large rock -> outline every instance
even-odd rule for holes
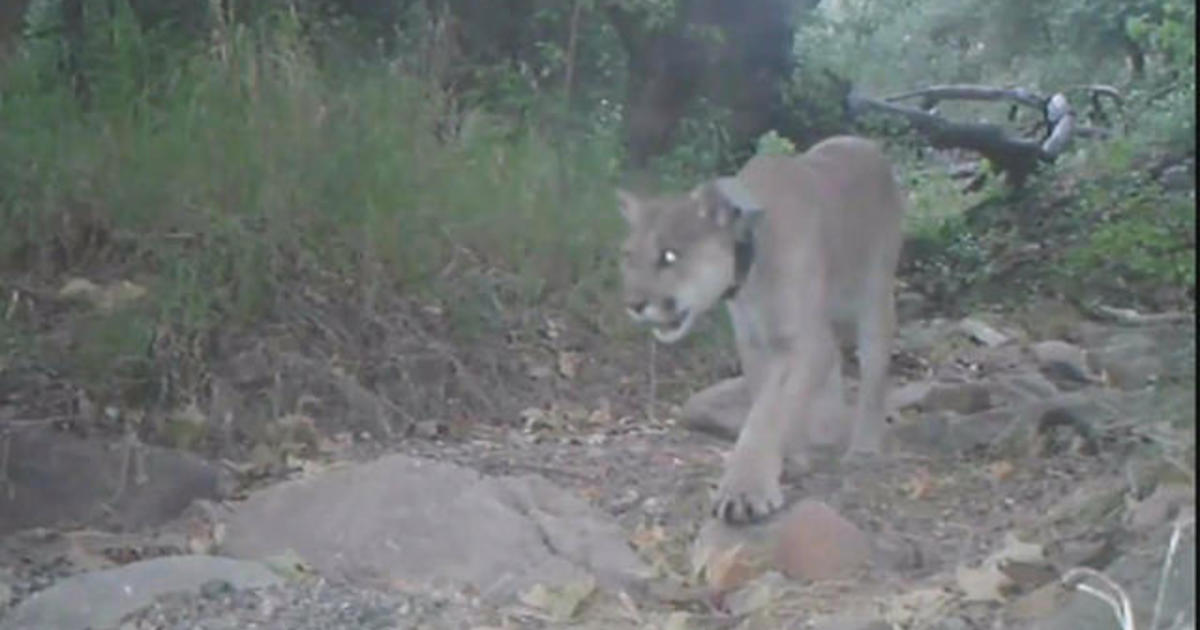
[[[1042,373],[1059,387],[1065,390],[1073,390],[1091,384],[1097,384],[1101,381],[1098,376],[1090,372],[1086,350],[1061,340],[1047,340],[1033,344],[1030,349],[1035,358]]]
[[[471,585],[489,599],[503,599],[539,583],[553,585],[583,579],[590,573],[602,584],[622,583],[643,575],[645,569],[629,547],[620,528],[582,500],[535,476],[489,478],[456,465],[394,454],[366,464],[332,470],[315,477],[288,482],[255,493],[230,514],[222,550],[233,556],[252,558],[275,556],[291,549],[322,574],[360,583],[395,585],[441,582]]]
[[[1096,371],[1106,375],[1109,383],[1122,389],[1136,389],[1155,382],[1163,372],[1164,365],[1159,346],[1154,337],[1148,332],[1140,330],[1120,332],[1109,337],[1102,346],[1089,353],[1089,362]]]
[[[151,603],[156,597],[168,593],[191,591],[213,582],[225,583],[237,589],[262,587],[280,583],[281,579],[260,563],[208,556],[174,556],[142,561],[113,569],[77,575],[63,580],[21,602],[0,623],[0,630],[104,630],[117,627],[123,617]]]
[[[717,592],[730,591],[768,571],[775,570],[792,579],[803,581],[819,581],[844,579],[883,563],[881,551],[863,531],[824,502],[813,499],[805,499],[789,507],[785,512],[761,523],[734,526],[715,519],[708,520],[698,534],[692,549],[693,569],[704,572],[709,588]]]
[[[1150,628],[1162,572],[1164,556],[1167,546],[1164,539],[1157,549],[1146,549],[1124,555],[1105,570],[1104,574],[1111,578],[1125,590],[1131,603],[1138,628]],[[1160,624],[1161,628],[1193,627],[1196,619],[1195,562],[1195,536],[1188,532],[1180,543],[1165,582]],[[1074,630],[1082,628],[1093,630],[1121,630],[1112,610],[1106,603],[1087,593],[1075,592],[1067,603],[1052,614],[1031,626],[1036,630]],[[1192,625],[1177,625],[1176,618],[1190,621]]]
[[[80,438],[51,429],[17,431],[10,437],[8,471],[12,492],[0,493],[0,536],[33,527],[88,525],[112,528],[135,529],[159,525],[175,517],[197,498],[219,498],[224,486],[223,471],[192,454],[175,450],[144,445],[138,447],[126,468],[123,461],[127,451],[119,441]],[[124,468],[127,477],[120,479]]]
[[[897,410],[913,408],[923,411],[951,411],[961,414],[972,414],[992,407],[991,392],[985,384],[973,382],[932,382],[926,381],[905,384],[889,393],[888,399],[890,407]]]

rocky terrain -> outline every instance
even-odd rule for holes
[[[641,400],[621,400],[608,372],[560,360],[555,378],[574,379],[580,390],[609,392],[601,399],[543,397],[510,422],[415,421],[406,435],[373,436],[360,428],[338,431],[301,413],[286,416],[286,443],[269,472],[246,463],[101,434],[79,435],[43,421],[11,419],[0,439],[0,629],[308,628],[820,628],[824,630],[1022,628],[1183,629],[1195,627],[1194,326],[1191,316],[1084,319],[1034,310],[951,319],[911,316],[900,331],[893,367],[893,429],[887,457],[867,465],[841,465],[832,449],[809,474],[784,477],[791,504],[785,513],[762,525],[731,529],[708,520],[707,501],[728,443],[679,428],[673,419],[686,388],[667,389],[646,414]],[[1097,593],[1125,602],[1135,620],[1122,620]]]

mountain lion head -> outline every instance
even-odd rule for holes
[[[686,195],[646,198],[618,189],[621,211],[630,229],[620,252],[624,303],[631,318],[637,323],[651,327],[655,338],[664,343],[674,343],[686,336],[697,318],[734,290],[744,269],[739,269],[739,252],[752,245],[752,229],[762,212],[746,189],[735,178],[723,178],[700,185]]]

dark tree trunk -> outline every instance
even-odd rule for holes
[[[83,67],[83,59],[86,33],[85,33],[83,0],[62,0],[60,8],[66,52],[63,69],[77,97],[85,107],[89,105],[91,100],[91,92],[90,85]]]
[[[14,48],[21,34],[24,24],[24,14],[31,0],[6,0],[0,3],[0,60],[1,62],[8,52]]]
[[[781,115],[781,86],[790,77],[792,36],[791,4],[783,0],[682,0],[672,22],[657,28],[648,28],[644,16],[618,5],[608,5],[608,18],[619,35],[628,60],[628,82],[625,109],[625,144],[630,167],[640,169],[671,146],[681,118],[696,98],[702,96],[731,112],[727,157],[736,160],[760,134],[777,125]]]

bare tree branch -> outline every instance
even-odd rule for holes
[[[1005,101],[1010,101],[1040,110],[1044,108],[1045,98],[1022,88],[997,88],[989,86],[966,84],[951,84],[947,85],[939,85],[886,97],[882,100],[892,102],[922,97],[924,109],[930,109],[942,100]]]
[[[1047,97],[1027,89],[1016,87],[999,88],[990,86],[967,84],[949,84],[933,86],[877,99],[850,92],[847,98],[847,109],[851,118],[869,110],[903,118],[934,147],[970,149],[981,154],[1007,175],[1010,185],[1019,186],[1041,163],[1051,162],[1065,151],[1075,137],[1104,138],[1111,134],[1107,129],[1079,125],[1077,115],[1062,91]],[[1041,112],[1042,118],[1032,133],[1045,132],[1041,139],[1022,137],[1002,126],[989,123],[971,123],[950,121],[936,113],[936,105],[943,100],[1004,101],[1015,103],[1010,118],[1014,117],[1017,105],[1033,108]],[[1122,103],[1120,93],[1113,87],[1102,85],[1082,85],[1069,88],[1073,90],[1083,89],[1091,93],[1092,115],[1104,116],[1099,100],[1101,96],[1111,99],[1120,107]],[[898,102],[918,98],[922,99],[920,108]]]

